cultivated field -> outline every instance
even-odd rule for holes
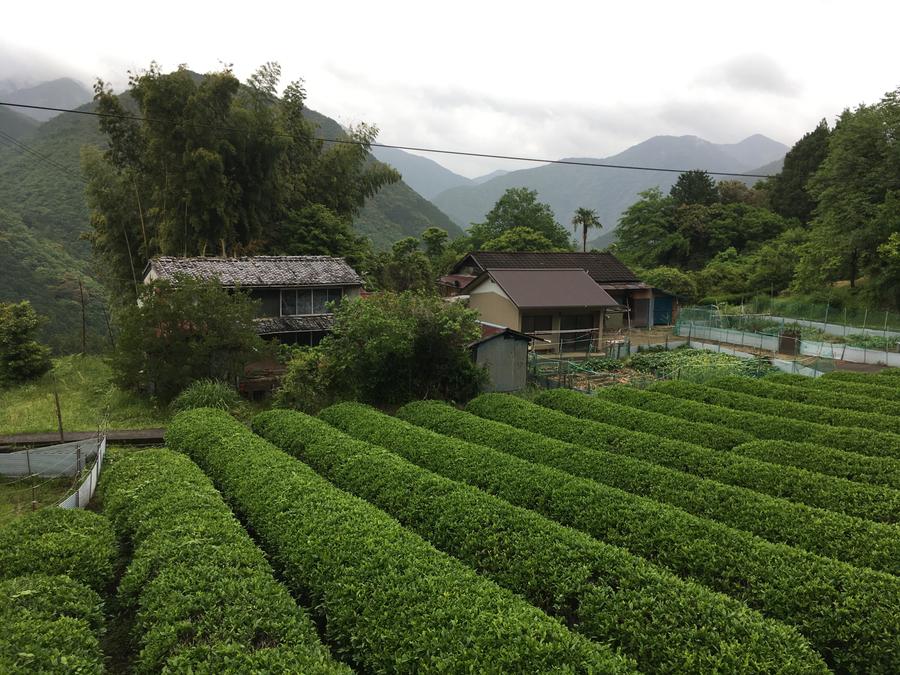
[[[482,394],[463,409],[430,400],[408,404],[392,417],[360,403],[337,403],[315,417],[281,409],[258,414],[250,429],[224,412],[204,409],[182,412],[169,423],[166,449],[121,453],[106,467],[98,495],[100,513],[32,514],[0,530],[0,618],[12,629],[0,635],[0,672],[81,671],[190,672],[667,672],[900,673],[900,376],[890,373],[876,376],[836,374],[817,379],[721,377],[701,384],[669,380],[644,389],[608,386],[590,396],[567,390],[544,392],[533,402],[510,395]]]

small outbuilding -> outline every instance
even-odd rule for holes
[[[529,343],[535,338],[505,327],[494,327],[494,330],[486,330],[483,338],[469,345],[476,364],[487,369],[490,381],[483,389],[484,391],[499,392],[517,391],[525,388],[527,379],[528,357]]]

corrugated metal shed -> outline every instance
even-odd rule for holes
[[[223,286],[262,287],[289,287],[327,285],[363,285],[363,280],[343,258],[324,256],[258,256],[233,258],[211,257],[185,257],[159,256],[150,261],[144,275],[166,280],[173,280],[175,275],[180,273],[199,278],[218,278]]]

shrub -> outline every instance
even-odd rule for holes
[[[344,672],[319,641],[312,623],[283,586],[274,579],[271,567],[201,470],[187,458],[167,450],[148,450],[121,457],[105,470],[99,488],[103,504],[120,537],[133,545],[132,560],[119,585],[120,605],[135,611],[133,636],[137,649],[136,672],[155,673],[166,669],[217,672],[223,665],[274,659],[283,671],[330,673]],[[223,653],[230,657],[222,662]]]
[[[773,371],[772,366],[764,359],[745,359],[725,353],[686,348],[680,348],[673,350],[650,350],[637,353],[628,359],[628,365],[634,369],[643,372],[652,372],[662,377],[679,379],[700,380],[728,374],[758,376]]]
[[[100,674],[105,672],[104,657],[100,644],[104,621],[101,598],[91,589],[68,577],[35,574],[17,577],[0,582],[0,625],[4,626],[0,634],[0,672],[10,675],[30,675],[34,673],[93,673]]]
[[[547,435],[531,417],[553,422],[555,431],[560,439],[594,449],[624,454],[702,477],[843,514],[879,521],[896,522],[900,519],[900,505],[884,489],[826,476],[795,468],[768,464],[730,452],[714,451],[698,446],[657,437],[651,422],[645,427],[650,433],[626,432],[606,424],[608,403],[604,398],[594,398],[572,391],[558,390],[544,393],[537,399],[541,404],[556,411],[521,409],[520,414],[530,414],[531,418],[515,424]],[[609,396],[640,409],[664,410],[685,417],[684,424],[690,425],[694,415],[693,406],[699,406],[712,416],[720,410],[729,411],[628,387],[610,387],[598,391],[599,396]],[[827,550],[843,559],[868,560],[862,564],[885,564],[886,559],[866,557],[880,555],[873,551],[864,551],[836,541],[811,541],[808,545],[824,546],[816,552]],[[565,413],[583,420],[580,424],[573,423],[571,418],[559,413]],[[503,401],[506,407],[512,407],[512,403]]]
[[[869,387],[854,385],[852,390],[842,386],[833,391],[828,391],[829,381],[823,377],[816,380],[805,378],[811,382],[822,382],[822,385],[814,385],[808,389],[804,386],[788,386],[779,379],[769,378],[759,381],[748,381],[744,378],[729,378],[711,380],[708,385],[730,391],[738,391],[762,398],[783,400],[861,412],[893,416],[900,416],[900,401],[880,400],[876,392]],[[900,439],[894,437],[894,445],[900,443]]]
[[[766,542],[751,535],[670,507],[481,446],[449,438],[382,415],[356,416],[343,421],[325,410],[322,416],[353,436],[385,447],[441,475],[472,484],[518,506],[526,507],[615,546],[619,546],[744,602],[767,615],[794,625],[835,669],[893,673],[900,665],[894,637],[900,628],[900,619],[895,610],[900,598],[900,580],[890,575],[858,568],[781,545]]]
[[[36,379],[51,369],[50,348],[36,342],[34,336],[40,324],[40,319],[27,300],[19,303],[8,303],[0,302],[0,386],[24,382]]]
[[[553,670],[581,672],[623,672],[631,669],[621,657],[574,634],[521,599],[480,576],[461,563],[435,549],[375,507],[334,487],[309,468],[255,435],[221,411],[197,410],[179,414],[168,427],[167,440],[171,447],[189,453],[240,510],[266,550],[279,562],[282,575],[295,593],[305,595],[323,613],[325,631],[330,644],[362,671],[421,672],[451,670],[477,670],[487,664],[499,671],[532,672]]]
[[[779,623],[766,621],[739,603],[671,575],[618,548],[603,543],[464,484],[442,478],[376,446],[355,440],[319,420],[287,411],[270,411],[254,418],[253,429],[283,449],[312,466],[334,484],[374,503],[440,548],[543,609],[563,619],[576,630],[597,641],[612,644],[635,658],[642,671],[763,669],[772,662],[791,662],[814,671],[819,667],[801,639]],[[372,412],[353,403],[329,409],[329,416],[340,415],[353,425],[354,414],[366,419]]]
[[[332,386],[330,383],[322,349],[315,347],[292,350],[278,388],[274,393],[273,402],[276,406],[290,408],[312,413],[329,404],[334,395]]]
[[[66,575],[99,592],[107,587],[113,577],[113,562],[117,554],[115,536],[109,521],[99,514],[84,510],[50,507],[30,513],[0,529],[0,579],[10,578],[27,574]]]
[[[232,386],[220,381],[209,379],[202,379],[191,383],[171,402],[170,406],[173,411],[177,412],[189,409],[207,407],[233,412],[242,406],[242,400],[238,393]]]
[[[759,399],[757,412],[735,410],[662,394],[653,390],[642,392],[628,387],[612,387],[596,390],[598,395],[619,402],[623,402],[691,421],[718,424],[742,430],[761,440],[779,440],[811,443],[843,450],[876,456],[889,456],[900,457],[900,435],[859,428],[830,426],[766,414],[769,402],[763,398]],[[707,382],[707,386],[727,391],[749,391],[748,383],[755,384],[750,378],[735,377],[731,378],[715,378]]]
[[[756,441],[734,448],[733,452],[767,462],[802,468],[812,471],[850,480],[900,490],[900,460],[884,457],[873,457],[834,449],[807,443],[775,441]],[[890,500],[897,500],[893,495]]]
[[[894,387],[882,387],[877,390],[877,397],[873,396],[871,390],[868,385],[840,379],[820,377],[812,378],[799,375],[784,373],[779,373],[767,377],[765,381],[802,389],[832,393],[839,393],[866,399],[871,409],[878,411],[878,406],[884,401],[895,403],[900,400],[900,392]]]

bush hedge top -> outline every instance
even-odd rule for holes
[[[106,518],[96,513],[79,509],[65,509],[49,507],[28,514],[0,529],[0,578],[9,578],[26,574],[38,573],[52,575],[66,575],[100,592],[107,587],[113,577],[113,566],[117,553],[116,539],[111,525]]]

